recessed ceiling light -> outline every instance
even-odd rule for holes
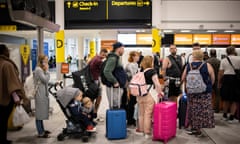
[[[208,33],[212,33],[217,32],[216,30],[207,30]]]
[[[234,33],[236,31],[232,30],[226,30],[223,32],[228,33]]]
[[[181,30],[182,33],[187,33],[191,32],[191,30]]]
[[[174,31],[172,30],[163,30],[164,33],[172,33]]]

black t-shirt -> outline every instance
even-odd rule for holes
[[[150,69],[146,71],[145,70],[144,74],[147,85],[148,84],[152,85],[153,84],[152,77],[154,74],[157,74],[156,70],[152,69]]]

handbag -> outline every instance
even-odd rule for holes
[[[236,69],[233,65],[230,59],[229,58],[228,56],[227,59],[230,64],[234,70],[237,80],[238,81],[240,82],[240,69]]]
[[[30,118],[26,111],[24,109],[22,105],[18,105],[18,107],[17,105],[13,115],[13,125],[16,126],[17,126],[25,124],[30,121]]]

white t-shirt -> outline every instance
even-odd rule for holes
[[[234,70],[231,65],[228,61],[227,58],[225,58],[221,60],[220,66],[219,70],[224,70],[224,74],[228,74],[233,75],[235,74]],[[228,56],[233,65],[235,69],[240,69],[240,58],[239,56],[235,56],[232,55]]]

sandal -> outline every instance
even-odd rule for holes
[[[45,130],[44,133],[47,134],[51,134],[51,132],[47,130]]]
[[[47,134],[45,133],[42,135],[38,135],[38,138],[49,138],[51,137]]]

